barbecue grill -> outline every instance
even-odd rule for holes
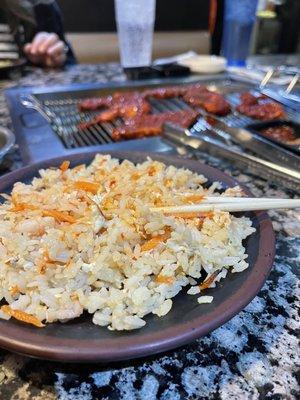
[[[113,144],[112,132],[115,127],[121,124],[122,120],[118,118],[111,123],[105,123],[97,124],[85,129],[78,128],[78,123],[89,120],[99,111],[78,112],[78,103],[85,98],[109,95],[115,91],[142,90],[150,87],[172,85],[180,83],[184,84],[191,83],[191,79],[182,81],[171,79],[167,81],[140,83],[141,82],[98,85],[77,85],[48,88],[22,88],[10,89],[6,93],[14,127],[20,147],[22,157],[25,163],[56,156],[72,154],[83,151],[108,150],[115,148],[126,150],[171,151],[171,147],[163,143],[159,138],[138,139]],[[238,83],[228,79],[202,80],[208,89],[217,91],[225,95],[228,101],[234,106],[239,102],[239,93],[252,89],[251,85],[244,83]],[[157,113],[169,111],[178,111],[191,108],[179,98],[160,100],[150,99],[152,113]],[[244,126],[252,122],[252,119],[234,112],[222,119],[234,126]],[[204,119],[200,118],[191,129],[192,133],[199,134],[206,129]],[[290,109],[288,113],[290,118],[294,118],[294,112]]]

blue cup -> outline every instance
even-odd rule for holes
[[[249,53],[249,50],[251,35],[256,17],[257,0],[225,0],[222,46],[221,54],[227,59],[228,66],[245,66],[247,57]]]

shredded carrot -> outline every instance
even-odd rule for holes
[[[210,276],[205,279],[203,283],[199,285],[199,289],[202,290],[209,288],[214,281],[215,279],[218,274],[218,272],[215,272],[210,275]]]
[[[213,217],[214,213],[212,212],[191,212],[189,213],[174,213],[173,216],[179,218],[187,219],[200,218],[200,219],[209,218]],[[169,214],[168,212],[168,215],[172,215],[171,213]]]
[[[137,172],[135,172],[131,175],[131,179],[134,180],[138,180],[141,176],[141,174]]]
[[[154,166],[150,166],[148,170],[148,175],[150,176],[154,176],[156,172],[156,168]]]
[[[77,293],[72,293],[70,296],[71,300],[73,301],[77,301],[79,298]]]
[[[159,275],[155,277],[155,282],[165,284],[172,284],[174,282],[174,278],[172,277],[161,275]]]
[[[26,323],[31,324],[37,327],[43,327],[45,326],[39,319],[32,315],[20,310],[15,310],[11,308],[11,307],[7,305],[3,305],[1,308],[1,311],[9,315],[18,320]]]
[[[93,193],[93,194],[97,194],[98,191],[100,186],[99,183],[86,181],[76,181],[74,184],[75,188],[81,190],[82,190]]]
[[[75,223],[76,219],[65,212],[63,212],[55,210],[41,210],[43,216],[49,216],[54,218],[59,222],[64,222]],[[29,210],[37,210],[39,209],[35,206],[25,203],[17,203],[9,210],[15,212]]]
[[[141,251],[149,251],[156,247],[159,244],[163,242],[164,242],[170,238],[171,234],[170,228],[165,228],[165,233],[152,238],[145,242],[141,247]]]
[[[10,294],[13,296],[20,293],[20,289],[19,289],[18,285],[16,285],[12,287],[9,289]]]
[[[203,200],[205,196],[204,195],[200,195],[193,194],[186,196],[185,195],[184,200],[187,202],[199,202],[203,201]]]
[[[172,180],[170,179],[164,179],[164,183],[166,187],[170,187],[172,183]]]
[[[45,262],[50,264],[54,264],[57,262],[53,260],[52,260],[47,249],[46,251],[45,249],[44,254],[44,258]]]
[[[64,172],[68,169],[70,165],[70,161],[66,160],[60,165],[59,169],[63,172]]]
[[[16,212],[28,210],[35,210],[38,208],[35,206],[30,204],[24,203],[14,203],[14,206],[8,211]]]
[[[38,269],[40,274],[43,275],[45,274],[46,270],[46,262],[44,259],[40,264],[39,262]]]
[[[45,255],[45,251],[43,254],[43,257],[40,257],[40,258],[36,260],[36,265],[38,269],[39,274],[44,275],[46,271],[47,263],[46,257]]]
[[[53,217],[56,221],[60,222],[64,222],[75,223],[76,221],[76,219],[65,212],[63,212],[55,210],[42,210],[42,215],[44,216],[48,216]]]

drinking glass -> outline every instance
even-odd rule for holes
[[[224,17],[224,24],[221,54],[226,58],[229,66],[244,66],[249,52],[251,35],[256,17],[257,0],[225,0]]]
[[[115,0],[115,11],[119,45],[121,62],[122,66],[126,68],[131,67],[146,66],[151,65],[154,23],[155,19],[155,10],[156,0]]]

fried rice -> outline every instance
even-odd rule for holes
[[[97,155],[90,165],[79,165],[71,169],[67,160],[59,167],[39,171],[40,176],[32,180],[31,184],[16,182],[10,195],[3,194],[4,202],[0,206],[0,295],[2,302],[0,318],[7,319],[12,317],[39,327],[57,321],[63,322],[78,317],[85,311],[91,314],[93,323],[114,330],[128,330],[140,328],[146,324],[143,316],[152,313],[161,318],[172,309],[172,298],[184,289],[188,294],[197,295],[199,304],[211,302],[212,296],[203,296],[207,287],[214,287],[219,280],[226,277],[227,272],[241,272],[249,266],[242,241],[255,231],[247,217],[236,217],[227,212],[217,211],[195,215],[177,216],[150,211],[150,207],[176,205],[199,202],[204,195],[215,193],[221,188],[217,181],[207,188],[205,177],[186,169],[169,166],[151,159],[136,165],[127,160],[122,162],[107,155]],[[240,194],[238,187],[224,192],[220,196]]]

